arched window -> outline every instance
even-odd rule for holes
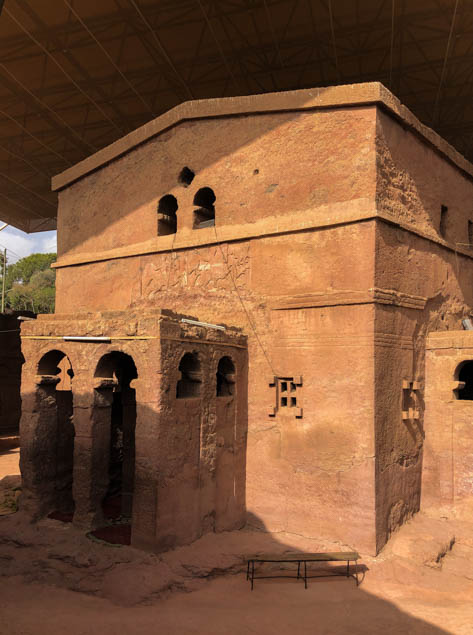
[[[198,208],[194,210],[194,229],[207,227],[211,227],[215,225],[215,205],[216,197],[212,189],[208,187],[205,187],[198,190],[194,198],[194,205]]]
[[[460,400],[473,400],[473,360],[469,360],[461,363],[457,370],[456,375],[458,376],[459,386],[457,393],[457,398]]]
[[[129,383],[138,376],[136,364],[131,356],[120,351],[113,351],[104,355],[98,362],[95,373],[97,379],[96,396],[96,409],[94,415],[101,423],[96,434],[104,435],[104,424],[109,426],[109,440],[108,463],[102,471],[101,480],[102,510],[106,519],[131,519],[133,502],[135,463],[135,431],[137,420],[136,393]]]
[[[201,365],[196,353],[186,353],[182,358],[179,365],[179,370],[181,374],[181,378],[177,381],[176,394],[176,398],[195,398],[200,396],[200,392],[202,379],[201,374]]]
[[[229,396],[234,394],[235,376],[235,367],[232,361],[229,357],[225,356],[219,360],[216,376],[216,383],[217,397]]]
[[[170,194],[164,196],[159,200],[157,214],[158,212],[158,229],[157,231],[158,235],[167,235],[176,233],[177,229],[177,215],[178,203],[176,197]]]
[[[37,440],[40,444],[41,452],[31,461],[38,473],[38,482],[42,481],[41,488],[50,518],[71,522],[75,506],[73,495],[74,450],[75,432],[73,421],[73,404],[72,379],[74,375],[69,358],[60,350],[50,350],[40,360],[36,371],[39,376],[37,393],[38,405],[37,411],[38,416]]]
[[[44,376],[58,376],[59,381],[56,385],[56,390],[69,391],[71,390],[71,381],[74,375],[71,363],[68,357],[62,352],[58,350],[51,350],[42,357],[38,363],[37,374]]]
[[[113,351],[101,357],[98,363],[93,377],[105,379],[116,379],[119,387],[128,388],[132,380],[138,377],[136,366],[131,356],[125,353],[118,351]]]

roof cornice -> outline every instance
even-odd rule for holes
[[[109,163],[181,122],[192,120],[269,113],[367,106],[372,105],[381,107],[408,128],[420,136],[449,161],[469,176],[473,178],[473,165],[452,146],[433,130],[423,124],[383,85],[378,82],[335,86],[235,97],[195,100],[182,103],[52,178],[52,190],[60,190]]]

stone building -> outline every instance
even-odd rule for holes
[[[0,314],[0,435],[18,435],[21,412],[21,404],[20,391],[22,359],[20,337],[20,328],[18,318],[18,312]]]
[[[73,368],[72,395],[62,412],[74,412],[75,441],[72,490],[77,524],[93,526],[111,480],[103,464],[110,444],[103,418],[110,420],[113,386],[121,388],[122,412],[136,410],[136,458],[124,459],[123,485],[134,476],[133,543],[161,549],[218,527],[222,503],[230,516],[221,527],[241,525],[243,505],[269,530],[291,532],[343,542],[365,552],[377,553],[395,529],[420,508],[424,433],[425,343],[428,332],[457,329],[473,305],[473,167],[438,135],[418,122],[382,85],[374,83],[235,98],[189,102],[179,106],[52,179],[59,196],[56,316],[27,325],[23,333],[25,414],[22,468],[28,482],[24,503],[39,514],[51,509],[51,472],[31,471],[50,443],[50,409],[61,412],[53,386],[59,355],[66,356]],[[197,398],[178,399],[179,366],[188,352],[197,355],[203,393]],[[221,359],[236,388],[231,397],[217,397]],[[120,338],[106,343],[48,341],[68,334]],[[226,487],[233,478],[237,498],[230,510],[215,491]],[[235,427],[224,469],[215,467],[228,439],[218,428]],[[180,323],[178,315],[232,328],[223,331]],[[248,336],[248,373],[246,379],[245,344],[241,332]],[[156,306],[172,311],[153,314]]]

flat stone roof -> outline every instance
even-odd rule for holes
[[[377,105],[381,107],[397,119],[406,127],[422,137],[450,162],[473,178],[473,165],[462,156],[457,150],[430,128],[421,123],[385,86],[378,82],[336,86],[236,97],[197,100],[184,102],[54,177],[52,183],[52,190],[60,190],[130,151],[166,130],[184,121],[191,120],[276,112],[283,112]]]

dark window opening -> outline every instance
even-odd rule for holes
[[[191,184],[195,176],[195,174],[192,170],[187,167],[184,167],[181,171],[178,178],[178,181],[182,186],[187,187]]]
[[[201,373],[201,365],[197,355],[194,353],[186,353],[182,358],[179,366],[179,370],[181,374],[181,378],[178,380],[176,388],[176,398],[195,398],[200,396],[201,384],[202,380]]]
[[[296,390],[296,384],[293,382],[290,383],[290,388],[291,392],[295,392]]]
[[[51,510],[50,516],[66,521],[72,521],[75,505],[73,497],[73,474],[75,429],[73,423],[73,404],[72,379],[74,375],[69,358],[62,351],[54,350],[45,354],[41,359],[38,365],[38,373],[44,377],[57,377],[58,383],[46,383],[40,385],[39,395],[42,401],[42,417],[47,425],[47,437],[43,441],[45,452],[41,460],[46,462],[48,466],[45,470],[43,465],[41,471],[49,481],[54,481],[54,495],[50,502]]]
[[[296,407],[297,403],[297,401],[295,397],[291,397],[291,407]]]
[[[194,210],[194,229],[207,227],[211,227],[215,225],[215,206],[214,206],[216,199],[215,195],[212,189],[208,187],[199,189],[194,198],[194,205],[198,208]]]
[[[281,382],[281,392],[286,392],[287,390],[287,382]]]
[[[469,249],[473,249],[473,221],[469,220],[468,223],[468,243],[469,243],[468,247]]]
[[[281,400],[281,407],[287,407],[287,397],[282,397]]]
[[[95,372],[95,377],[114,380],[113,384],[99,390],[108,402],[110,429],[109,456],[108,461],[108,485],[102,503],[104,516],[109,519],[114,519],[120,517],[130,519],[132,514],[134,483],[135,461],[136,396],[135,391],[130,385],[132,380],[138,377],[135,364],[131,356],[118,351],[113,351],[100,359]]]
[[[444,205],[441,206],[440,224],[439,229],[440,235],[444,238],[446,238],[447,225],[448,211],[448,207]]]
[[[161,198],[158,204],[158,229],[157,231],[158,235],[167,235],[176,233],[177,229],[177,215],[178,203],[176,198],[172,195],[168,194]]]
[[[464,362],[460,369],[460,371],[458,375],[458,379],[460,383],[460,386],[457,393],[459,400],[473,400],[473,360],[471,361]]]
[[[219,362],[216,375],[217,383],[217,397],[230,396],[234,394],[235,374],[235,368],[232,360],[228,357],[222,357]]]

